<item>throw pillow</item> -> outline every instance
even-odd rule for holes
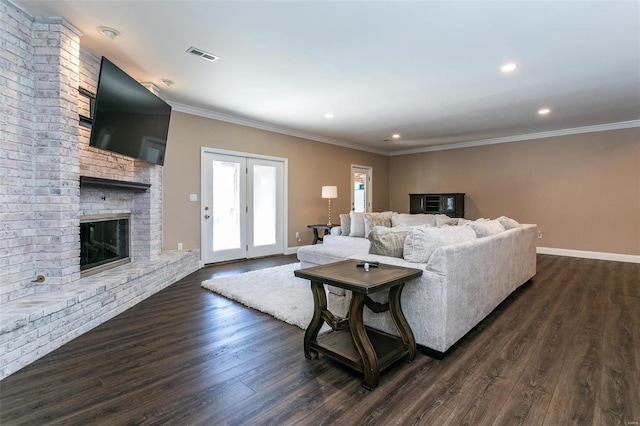
[[[491,220],[489,221],[477,222],[477,221],[466,223],[464,226],[469,228],[473,230],[478,238],[486,237],[488,236],[497,234],[506,230],[498,220]]]
[[[364,213],[360,212],[350,211],[350,232],[348,235],[352,237],[365,237],[364,218]]]
[[[351,225],[350,214],[340,214],[339,217],[340,219],[341,235],[348,236],[349,236],[351,228],[350,223]]]
[[[503,226],[505,230],[508,230],[519,227],[519,223],[515,220],[505,216],[502,216],[496,219],[496,220],[500,222]]]
[[[376,226],[391,227],[391,214],[384,212],[386,213],[364,213],[364,234],[365,238],[368,237],[369,232]]]
[[[400,225],[391,228],[395,228],[408,230],[412,228],[421,227],[434,227],[434,226],[429,224],[415,225],[400,224]]]
[[[436,225],[435,219],[435,215],[431,214],[415,214],[397,213],[393,213],[391,220],[392,227],[396,227],[405,225],[408,226],[418,226],[426,224],[434,226]]]
[[[403,258],[403,253],[405,241],[410,228],[392,228],[377,226],[369,233],[370,246],[369,253],[399,258]]]
[[[403,256],[406,261],[414,263],[427,263],[435,250],[442,246],[476,239],[476,234],[472,229],[464,227],[456,227],[448,226],[443,228],[429,227],[420,227],[412,228],[407,235],[405,242]]]
[[[448,224],[452,223],[451,219],[453,219],[447,215],[441,214],[436,214],[435,217],[435,225],[436,227],[440,227],[446,224]],[[457,225],[457,218],[456,221],[455,225]]]
[[[457,226],[459,222],[458,218],[450,218],[447,220],[440,220],[439,223],[438,227],[451,226]]]

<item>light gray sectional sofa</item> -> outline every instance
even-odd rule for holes
[[[476,221],[457,220],[461,225],[454,225],[455,219],[428,217],[434,215],[404,215],[388,212],[395,220],[389,223],[397,226],[372,226],[367,232],[369,238],[340,235],[340,228],[334,228],[331,235],[325,236],[324,244],[300,247],[297,255],[303,268],[348,259],[370,260],[390,264],[423,269],[422,277],[407,282],[402,293],[402,309],[414,333],[417,344],[429,349],[432,356],[441,356],[461,338],[497,307],[511,293],[534,276],[536,272],[536,225],[521,224],[504,217],[491,221],[484,220]],[[328,309],[336,315],[346,317],[351,292],[328,286]],[[398,335],[388,312],[375,314],[365,309],[364,324]],[[371,240],[377,244],[374,252],[380,252],[380,232],[384,243],[397,246],[389,252],[398,257],[398,236],[384,239],[389,232],[399,232],[404,245],[400,250],[402,258],[379,254],[370,254]],[[374,301],[385,302],[387,295],[383,292],[372,295]],[[371,224],[379,225],[379,221],[372,220]],[[438,221],[446,226],[437,228]]]

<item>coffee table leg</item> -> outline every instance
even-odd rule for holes
[[[404,284],[399,285],[391,288],[389,295],[389,305],[391,316],[402,337],[403,342],[409,346],[408,350],[409,354],[408,361],[410,362],[415,359],[416,347],[415,339],[411,329],[401,309],[401,294]]]
[[[327,304],[326,295],[323,284],[321,282],[311,281],[311,289],[314,300],[314,313],[309,325],[306,330],[304,340],[304,354],[306,358],[312,360],[318,358],[318,352],[311,348],[311,343],[317,341],[317,336],[323,323],[321,315],[322,311],[327,309]]]
[[[365,378],[362,386],[370,390],[377,386],[379,382],[379,368],[376,353],[370,341],[365,329],[363,321],[363,309],[366,297],[363,293],[359,293],[353,292],[349,310],[349,324],[351,333],[356,347],[362,359]]]

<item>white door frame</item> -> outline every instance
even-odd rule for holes
[[[238,151],[227,150],[208,147],[201,147],[201,162],[200,173],[201,177],[200,194],[200,200],[201,204],[200,211],[200,236],[201,234],[200,259],[203,263],[202,251],[205,244],[204,240],[205,216],[205,204],[204,189],[207,184],[203,169],[202,161],[205,153],[226,155],[283,162],[283,194],[282,201],[283,217],[282,232],[283,250],[282,254],[286,254],[287,250],[288,220],[288,158],[271,156]]]
[[[354,208],[354,174],[356,171],[358,172],[367,174],[368,181],[365,186],[366,194],[365,192],[366,200],[365,212],[372,212],[373,200],[372,194],[373,194],[372,188],[373,176],[373,168],[370,166],[365,166],[361,165],[351,164],[350,186],[351,206],[351,210],[355,209]]]

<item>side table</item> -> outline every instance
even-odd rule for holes
[[[405,281],[422,276],[423,270],[383,264],[368,270],[356,266],[361,262],[356,260],[338,262],[294,271],[295,276],[310,280],[314,301],[314,315],[305,333],[304,342],[304,354],[307,359],[316,359],[319,352],[364,374],[363,387],[372,390],[378,385],[380,372],[406,356],[410,362],[415,358],[416,346],[415,339],[402,311],[400,297]],[[347,318],[341,318],[334,315],[328,310],[324,283],[353,291]],[[365,326],[363,320],[363,309],[365,305],[375,313],[389,311],[401,337],[396,336]],[[390,289],[388,303],[383,304],[372,301],[367,295],[388,288]],[[318,333],[324,321],[334,330],[318,338]]]
[[[330,233],[331,227],[330,225],[322,224],[315,224],[313,225],[309,225],[306,227],[313,229],[314,237],[312,244],[315,245],[319,241],[323,242],[323,237],[329,233]],[[318,230],[323,230],[323,235],[319,236]]]

